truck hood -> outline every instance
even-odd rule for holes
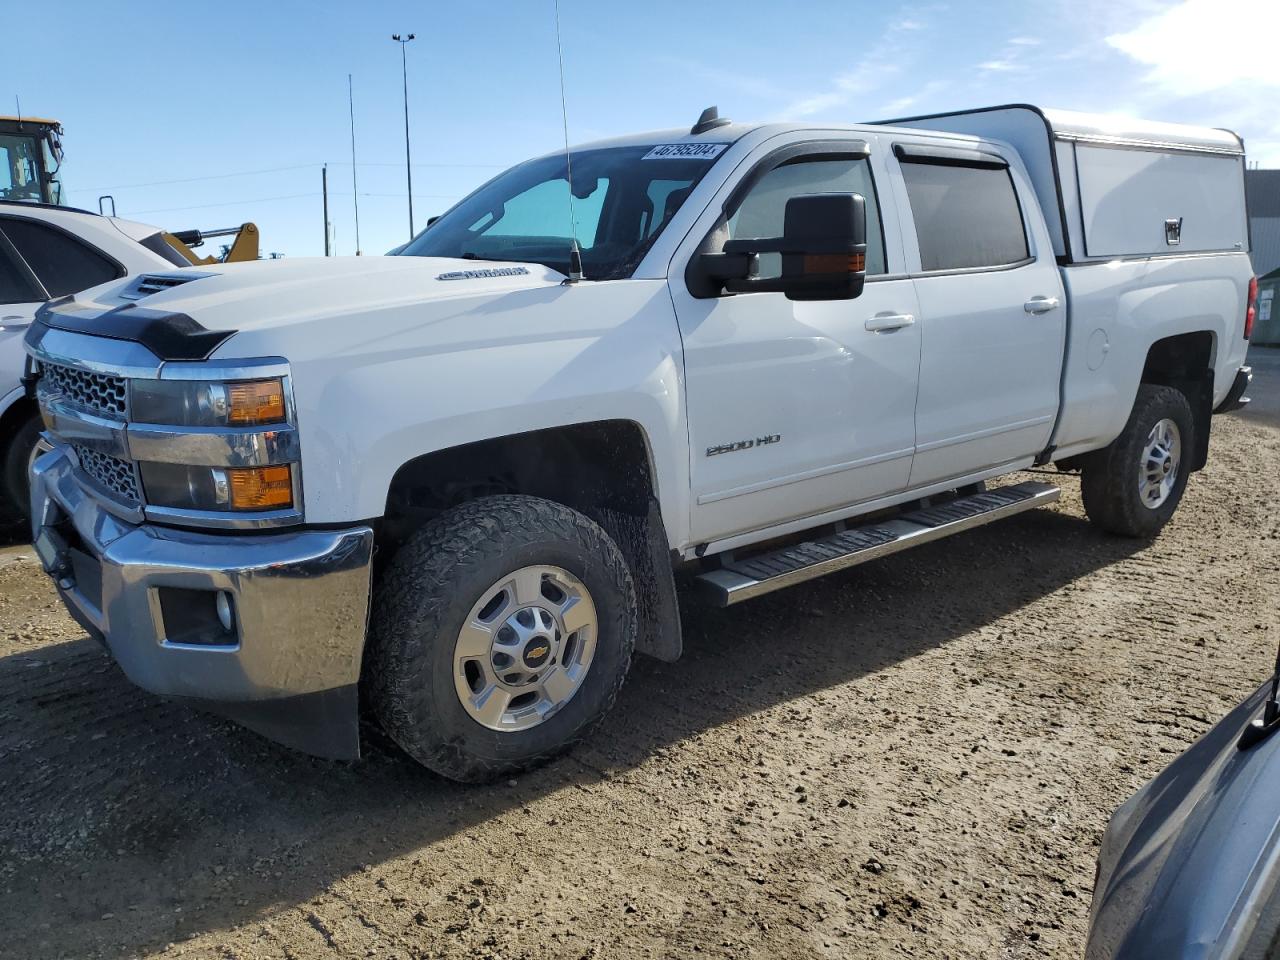
[[[132,303],[150,310],[188,315],[206,330],[250,332],[335,317],[359,315],[382,309],[402,308],[430,301],[459,299],[555,286],[565,281],[565,275],[539,264],[399,256],[369,257],[295,258],[160,271],[99,287],[78,296],[79,306],[111,309]]]

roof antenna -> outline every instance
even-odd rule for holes
[[[697,121],[690,131],[691,135],[696,136],[713,129],[726,125],[732,122],[727,118],[721,118],[718,113],[718,107],[713,105],[703,110]]]
[[[559,0],[554,0],[557,47],[559,62],[559,72],[567,179],[569,190],[569,208],[571,239],[571,245],[568,277],[566,283],[575,283],[584,279],[581,254],[576,235],[576,222],[574,214],[574,193],[571,158],[568,135],[563,58],[560,29]]]

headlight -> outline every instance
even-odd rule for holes
[[[230,380],[136,379],[131,382],[129,400],[129,446],[140,472],[145,499],[149,507],[199,514],[207,522],[216,514],[287,512],[300,507],[300,482],[296,430],[293,426],[287,375]]]
[[[227,468],[148,462],[139,465],[148,502],[153,506],[206,511],[255,511],[290,509],[294,504],[294,486],[293,465],[284,464],[260,467]]]
[[[285,422],[287,415],[284,384],[281,377],[251,381],[225,382],[182,380],[133,380],[130,399],[131,419],[143,423],[204,427],[268,425]]]

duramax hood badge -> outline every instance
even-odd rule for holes
[[[448,272],[438,275],[436,279],[440,281],[470,279],[481,279],[523,275],[530,274],[526,267],[503,267],[501,268],[489,268]]]

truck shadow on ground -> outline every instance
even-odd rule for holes
[[[675,665],[639,659],[615,710],[593,742],[546,768],[520,777],[516,786],[463,787],[421,770],[372,730],[367,758],[354,764],[324,762],[287,751],[229,723],[136,690],[91,640],[74,641],[0,659],[0,893],[0,942],[17,948],[16,955],[127,956],[200,932],[234,927],[282,906],[304,903],[344,875],[436,842],[573,783],[586,786],[652,759],[660,749],[757,711],[878,671],[993,622],[1095,570],[1131,556],[1141,545],[1100,535],[1078,516],[1039,511],[723,611],[704,609],[684,590],[685,658]]]

